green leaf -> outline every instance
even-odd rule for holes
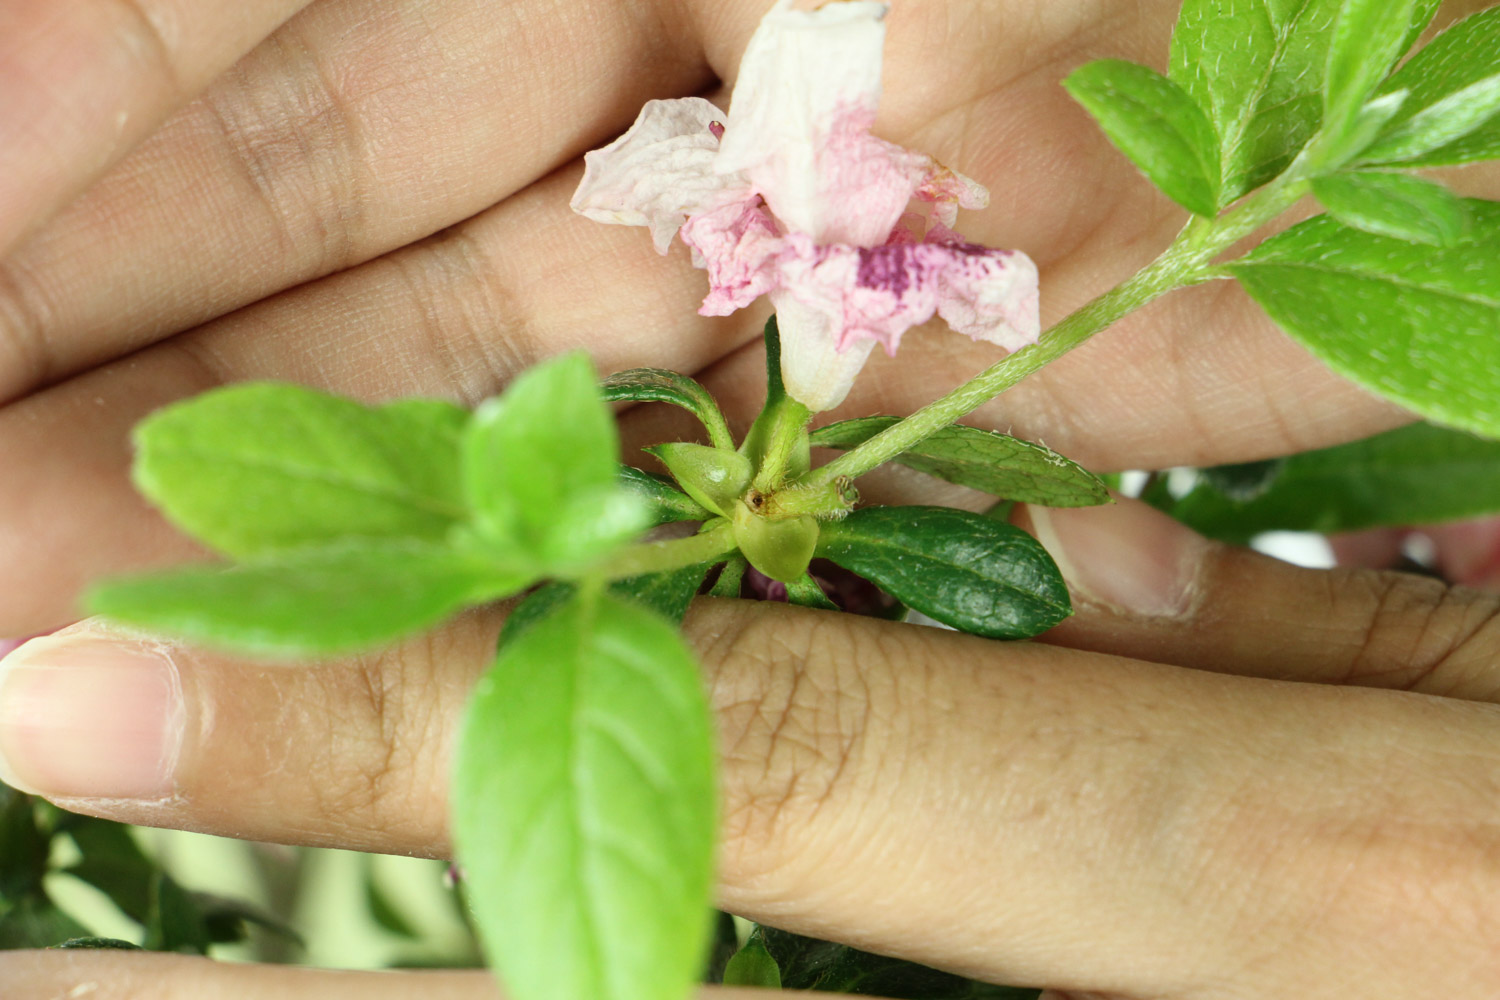
[[[1468,219],[1463,201],[1442,185],[1406,174],[1383,171],[1340,172],[1313,181],[1313,192],[1334,218],[1345,225],[1376,235],[1441,247],[1454,247],[1467,231]]]
[[[253,923],[298,945],[303,945],[302,937],[283,922],[250,903],[203,892],[190,892],[191,898],[201,916],[204,928],[211,943],[232,943],[244,940],[247,935],[245,924]]]
[[[760,940],[779,966],[783,989],[868,995],[900,1000],[1037,1000],[1038,990],[1019,989],[982,983],[899,959],[864,952],[844,945],[808,938],[761,925],[752,936],[752,941]]]
[[[648,509],[650,526],[682,521],[697,521],[706,520],[712,516],[710,512],[681,492],[668,479],[628,466],[621,466],[619,470],[619,483],[623,489],[635,495]]]
[[[1223,185],[1219,198],[1221,207],[1280,174],[1317,132],[1323,119],[1323,95],[1335,22],[1342,6],[1341,0],[1184,0],[1172,43],[1169,78],[1184,88],[1205,110],[1221,141]],[[1418,0],[1405,41],[1409,47],[1435,12],[1441,0]]]
[[[0,783],[0,913],[4,903],[17,901],[38,891],[46,874],[51,840],[37,824],[32,798]]]
[[[376,408],[295,385],[253,382],[212,392],[159,410],[135,428],[135,483],[175,524],[224,554],[244,558],[353,538],[441,539],[466,512],[458,478],[458,438],[468,413],[450,404],[428,400],[404,401]]]
[[[89,818],[70,829],[69,834],[78,848],[81,856],[79,862],[64,870],[72,875],[102,891],[129,917],[143,923],[149,918],[151,883],[159,867],[141,850],[126,826],[108,821]]]
[[[1369,160],[1400,161],[1409,166],[1452,165],[1500,157],[1500,118],[1496,118],[1500,71],[1500,6],[1471,15],[1433,40],[1390,77],[1381,92],[1408,91],[1407,99],[1376,145],[1365,152]]]
[[[1264,494],[1275,482],[1285,464],[1285,458],[1273,459],[1223,465],[1198,470],[1200,477],[1211,487],[1231,499],[1237,501],[1248,501]]]
[[[637,368],[619,372],[604,379],[600,384],[606,402],[661,402],[679,406],[692,412],[704,426],[714,447],[733,450],[734,444],[726,422],[716,402],[703,386],[691,378],[672,371],[650,368]]]
[[[139,945],[119,939],[89,936],[69,939],[50,947],[60,950],[113,950],[136,951],[143,950]]]
[[[825,593],[815,580],[809,575],[804,573],[802,577],[786,584],[789,603],[814,608],[837,611],[841,609]]]
[[[1064,81],[1065,89],[1095,117],[1111,141],[1168,197],[1195,214],[1211,217],[1218,212],[1221,178],[1218,139],[1204,111],[1180,86],[1150,68],[1121,60],[1099,60],[1079,68]]]
[[[614,581],[608,588],[613,595],[653,611],[673,625],[680,624],[711,567],[706,563],[673,571],[649,574]],[[524,632],[570,602],[578,591],[574,584],[558,581],[543,586],[535,590],[510,613],[501,631],[499,642],[501,648],[514,641]]]
[[[1330,41],[1326,82],[1324,92],[1324,125],[1331,129],[1339,128],[1353,117],[1389,73],[1408,46],[1416,5],[1415,0],[1344,0]]]
[[[379,881],[373,866],[368,864],[368,855],[363,878],[366,908],[372,918],[378,926],[396,936],[410,940],[418,939],[420,935],[392,901]]]
[[[546,572],[561,575],[579,571],[645,528],[649,518],[644,506],[618,487],[618,435],[613,417],[598,389],[590,360],[576,351],[525,371],[502,395],[482,404],[469,425],[462,444],[464,485],[482,537],[502,554],[508,551],[523,553]]]
[[[505,646],[470,701],[456,752],[454,834],[486,952],[512,1000],[675,1000],[686,997],[698,975],[708,940],[715,834],[715,749],[699,667],[674,630],[656,615],[608,595],[582,595]]]
[[[146,950],[206,955],[213,941],[205,921],[204,913],[193,896],[168,875],[160,872],[154,877],[151,888],[151,903],[147,921],[144,946]]]
[[[1227,266],[1274,321],[1338,373],[1437,422],[1493,436],[1500,435],[1500,403],[1496,375],[1500,365],[1500,204],[1472,200],[1464,202],[1472,224],[1470,236],[1451,249],[1436,249],[1359,232],[1327,217],[1317,217],[1265,242],[1249,256]]]
[[[678,442],[659,445],[643,449],[661,460],[688,495],[704,507],[716,514],[728,516],[748,487],[754,474],[754,469],[749,458],[737,452],[692,443]]]
[[[720,598],[739,598],[745,573],[748,568],[748,562],[742,556],[736,555],[728,560],[724,565],[722,571],[709,592],[709,596]]]
[[[91,931],[60,909],[42,893],[38,892],[22,898],[0,916],[0,950],[6,950],[50,947],[69,940],[91,936]]]
[[[1110,503],[1108,491],[1102,480],[1050,449],[1001,434],[957,424],[944,428],[895,459],[899,463],[956,484],[976,489],[1007,499],[1053,507],[1079,507]],[[810,437],[814,446],[851,449],[898,422],[898,416],[875,416],[839,422],[815,430]]]
[[[1164,504],[1164,509],[1205,535],[1242,545],[1261,532],[1281,530],[1337,533],[1374,528],[1432,524],[1500,514],[1500,443],[1426,424],[1418,424],[1356,442],[1286,458],[1278,476],[1264,491],[1250,498],[1229,497],[1209,483],[1201,484],[1179,500]]]
[[[797,582],[806,573],[819,538],[819,524],[812,516],[772,520],[755,515],[743,504],[737,504],[734,513],[733,526],[735,543],[750,564],[762,574],[785,583]]]
[[[779,967],[759,936],[753,936],[744,946],[731,957],[725,968],[722,980],[723,985],[777,990],[781,989],[781,979]]]
[[[504,570],[472,555],[417,543],[385,543],[297,552],[278,559],[223,568],[197,567],[111,581],[95,587],[86,602],[92,613],[102,614],[128,625],[197,642],[263,654],[299,656],[349,651],[386,644],[434,625],[462,608],[518,591],[535,579],[529,572]]]
[[[841,521],[824,524],[817,553],[873,582],[909,606],[961,631],[993,638],[1015,639],[1032,637],[1058,624],[1072,612],[1068,591],[1054,562],[1038,542],[1019,528],[968,512],[945,507],[865,507]]]

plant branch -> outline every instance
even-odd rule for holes
[[[728,555],[736,550],[730,523],[721,518],[709,522],[706,530],[688,538],[631,545],[617,553],[594,570],[589,576],[610,580],[622,579],[646,574],[671,571],[715,560]]]
[[[840,477],[855,478],[894,458],[985,403],[1131,313],[1171,291],[1200,281],[1212,260],[1295,204],[1307,191],[1308,183],[1289,175],[1243,200],[1237,207],[1212,222],[1196,219],[1185,227],[1171,247],[1146,268],[1057,323],[1034,344],[1009,355],[978,376],[803,478],[801,486],[825,486]]]

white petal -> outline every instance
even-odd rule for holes
[[[879,97],[887,4],[865,0],[830,3],[813,12],[793,10],[791,0],[780,0],[761,22],[743,57],[723,141],[714,169],[727,174],[744,173],[787,228],[811,235],[818,242],[881,243],[906,204],[904,196],[882,233],[872,239],[847,239],[850,234],[831,232],[830,227],[849,221],[828,198],[830,183],[840,187],[846,179],[829,177],[828,146],[834,138],[864,133],[873,122]],[[883,165],[880,156],[859,156],[854,159]]]
[[[686,217],[748,195],[747,182],[743,177],[714,170],[720,143],[710,129],[711,122],[723,122],[727,115],[701,97],[674,100],[652,100],[645,105],[631,129],[610,145],[585,155],[586,172],[570,204],[573,210],[597,222],[650,226],[656,248],[664,254]]]
[[[786,390],[794,398],[815,412],[833,409],[846,398],[857,375],[864,365],[875,343],[873,339],[858,340],[839,350],[831,318],[827,313],[804,305],[788,292],[775,290],[770,297],[775,308],[781,343],[781,369]]]

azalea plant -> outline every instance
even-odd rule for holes
[[[1042,332],[1037,268],[1021,250],[976,246],[959,235],[959,210],[983,211],[988,192],[961,172],[875,136],[887,5],[851,0],[808,10],[777,0],[748,46],[728,109],[699,98],[649,102],[627,134],[590,156],[572,207],[595,222],[645,226],[662,254],[681,240],[708,279],[701,313],[722,316],[768,297],[766,405],[738,438],[713,397],[691,377],[648,368],[599,375],[581,353],[539,364],[473,413],[443,401],[408,400],[375,407],[286,384],[235,385],[158,411],[138,428],[135,482],[175,523],[232,562],[110,582],[92,592],[91,608],[131,626],[286,660],[385,645],[476,605],[515,597],[493,665],[474,690],[454,758],[452,824],[468,896],[492,966],[515,1000],[671,1000],[700,978],[710,935],[716,814],[713,733],[697,664],[676,630],[694,596],[770,596],[825,610],[916,611],[949,627],[1000,641],[1035,637],[1070,614],[1068,588],[1042,545],[1004,519],[1010,503],[1077,507],[1111,502],[1105,481],[1042,445],[957,423],[968,413],[1158,296],[1206,281],[1238,281],[1286,332],[1342,375],[1425,416],[1431,423],[1325,454],[1203,474],[1188,494],[1154,481],[1147,498],[1221,538],[1282,526],[1326,530],[1483,513],[1495,502],[1460,490],[1424,490],[1418,512],[1368,505],[1371,469],[1419,476],[1434,456],[1477,455],[1493,469],[1500,423],[1493,378],[1500,365],[1500,210],[1410,171],[1500,157],[1500,9],[1465,19],[1403,62],[1436,13],[1437,0],[1314,0],[1296,5],[1186,0],[1165,74],[1114,59],[1083,65],[1064,83],[1129,161],[1187,213],[1179,235],[1150,266]],[[869,415],[828,423],[876,346],[894,355],[906,330],[934,319],[995,349],[995,364],[910,416]],[[725,982],[877,990],[893,996],[1004,995],[948,976],[842,976],[846,959],[762,928],[720,973]],[[859,478],[892,461],[993,496],[989,515],[938,506],[861,506]],[[650,446],[650,459],[622,456],[611,403],[681,406],[701,424],[701,437]],[[1312,195],[1325,211],[1246,250],[1245,241]],[[880,599],[856,601],[830,577],[853,573]]]

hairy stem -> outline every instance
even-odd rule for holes
[[[794,456],[798,451],[813,414],[806,406],[788,396],[775,405],[773,422],[759,469],[756,474],[753,485],[763,492],[772,490],[781,485],[786,478]]]
[[[1059,358],[1130,313],[1169,292],[1205,278],[1208,264],[1231,246],[1287,210],[1306,193],[1308,183],[1292,176],[1262,189],[1213,222],[1196,220],[1184,229],[1172,246],[1146,268],[1057,323],[1042,335],[1037,344],[1016,351],[966,383],[803,478],[801,486],[825,486],[841,476],[854,478],[884,464],[998,395],[1047,364]]]

